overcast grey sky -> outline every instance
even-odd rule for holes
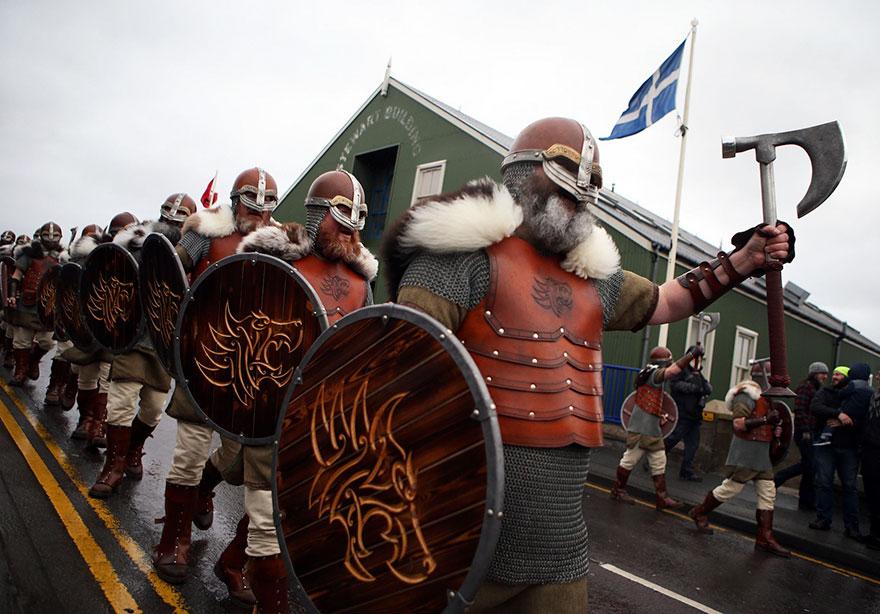
[[[0,226],[28,233],[50,218],[67,227],[107,222],[116,211],[130,210],[143,218],[153,217],[167,194],[185,190],[197,198],[217,168],[222,196],[240,170],[258,163],[269,170],[285,190],[381,81],[389,55],[397,78],[510,135],[538,117],[561,114],[583,120],[597,136],[607,135],[633,93],[686,36],[692,16],[699,19],[681,226],[716,244],[761,220],[758,169],[752,154],[722,161],[719,136],[783,131],[839,119],[847,136],[849,165],[839,189],[824,205],[799,222],[794,211],[809,182],[809,159],[794,147],[780,150],[776,170],[780,217],[796,224],[798,258],[783,274],[811,292],[811,300],[880,342],[880,286],[876,283],[878,211],[877,192],[880,80],[880,2],[524,2],[386,2],[125,2],[6,0],[0,6],[0,176],[4,196]],[[639,135],[600,145],[606,185],[671,220],[679,149],[673,114]]]

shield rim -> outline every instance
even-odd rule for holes
[[[137,344],[143,335],[146,323],[143,314],[143,309],[140,298],[139,277],[139,268],[136,260],[129,251],[117,244],[111,242],[98,245],[88,256],[82,266],[79,289],[79,305],[85,326],[92,335],[96,346],[115,355],[129,353]],[[87,311],[85,304],[87,300],[83,285],[83,279],[91,263],[97,254],[113,250],[122,253],[134,270],[138,279],[138,293],[136,298],[138,307],[141,312],[141,317],[132,340],[124,346],[116,348],[104,345],[99,339],[91,325],[91,319],[85,316]]]
[[[292,379],[284,399],[283,407],[288,408],[294,393],[302,380],[302,370],[324,343],[340,329],[365,319],[381,316],[384,320],[397,319],[422,326],[451,354],[455,363],[463,373],[468,387],[476,401],[475,410],[479,410],[487,465],[486,507],[474,558],[461,586],[447,591],[448,602],[442,614],[460,613],[472,603],[478,589],[485,578],[500,535],[501,521],[498,515],[503,515],[504,465],[503,446],[495,405],[473,359],[452,331],[430,316],[413,308],[393,303],[384,303],[361,308],[347,315],[332,325],[319,336],[305,354]],[[297,576],[285,542],[279,509],[278,487],[276,478],[279,452],[278,441],[286,411],[279,415],[272,461],[272,493],[275,528],[282,554],[296,594],[300,602],[310,614],[320,614],[320,610],[312,602]],[[493,445],[486,445],[489,440]]]
[[[88,344],[79,343],[71,334],[70,329],[62,319],[62,324],[70,341],[73,343],[76,348],[85,353],[94,353],[99,347],[93,336]],[[81,281],[82,267],[79,263],[70,262],[63,264],[59,274],[63,280],[64,270],[70,270],[79,269],[79,281]],[[77,294],[79,294],[79,282],[77,285]],[[80,303],[77,299],[77,307],[80,308]],[[91,336],[91,331],[86,326],[86,328]],[[63,310],[59,310],[59,314],[63,314]]]
[[[180,376],[176,381],[181,385],[188,400],[210,427],[222,436],[233,440],[243,445],[251,445],[255,446],[278,443],[278,420],[273,434],[262,437],[250,437],[231,432],[222,427],[209,418],[203,411],[192,395],[183,371],[180,347],[180,336],[183,319],[195,293],[210,275],[219,268],[240,261],[262,261],[275,266],[298,281],[306,294],[319,311],[312,311],[318,322],[322,335],[328,326],[328,318],[323,312],[323,305],[314,289],[305,277],[288,263],[276,257],[257,252],[249,252],[227,256],[211,264],[196,280],[189,288],[181,303],[175,327],[173,352],[174,366]],[[298,370],[294,370],[292,381],[296,378]],[[287,399],[289,393],[285,392],[283,399]],[[281,407],[287,407],[285,402]]]
[[[794,443],[794,413],[787,403],[778,399],[771,399],[773,405],[780,404],[787,410],[789,423],[791,427],[789,431],[790,435],[784,447],[784,453],[780,455],[778,459],[774,461],[771,454],[771,463],[774,467],[778,465],[783,461],[784,461],[790,451],[792,446]],[[771,446],[771,453],[772,451],[772,444]]]
[[[190,288],[189,279],[179,257],[176,252],[175,247],[165,235],[155,232],[151,232],[145,239],[143,245],[142,250],[146,248],[148,243],[163,243],[167,245],[174,256],[174,260],[179,270],[181,277],[184,282],[184,296],[181,302],[181,308]],[[144,308],[142,297],[146,296],[145,290],[147,275],[142,275],[138,274],[138,280],[139,300],[141,300],[141,305],[145,330],[154,347],[156,346],[151,327],[147,323],[146,311]],[[183,379],[182,374],[175,372],[177,368],[177,363],[174,359],[174,343],[172,343],[171,350],[172,358],[170,367],[162,363],[162,367],[174,380]],[[175,321],[175,338],[177,332],[176,323]]]
[[[663,389],[664,400],[668,399],[668,400],[676,409],[676,416],[672,426],[666,433],[662,435],[662,439],[664,440],[670,436],[677,426],[680,416],[677,405],[671,395],[664,390]],[[621,426],[626,430],[627,430],[629,419],[624,420],[624,407],[629,399],[635,395],[637,391],[634,391],[625,397],[621,404],[620,415]]]
[[[39,280],[37,290],[37,295],[38,299],[36,309],[38,318],[43,326],[55,332],[57,318],[53,315],[51,327],[48,325],[44,318],[43,311],[40,307],[40,302],[39,298],[42,293],[42,289],[48,277],[51,272],[57,270],[56,276],[60,281],[61,267],[60,263],[49,267]],[[57,313],[55,304],[53,306],[53,312]],[[58,282],[56,280],[56,287]]]

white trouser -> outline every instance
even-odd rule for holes
[[[776,489],[773,480],[754,480],[756,492],[757,504],[757,510],[773,510],[776,496]],[[727,478],[717,487],[712,492],[715,499],[722,503],[728,501],[737,495],[742,491],[744,484]]]
[[[205,424],[199,424],[182,420],[177,420],[177,438],[170,469],[166,481],[183,486],[195,486],[200,483],[203,470],[209,457],[214,429]]]
[[[635,447],[626,449],[620,462],[620,466],[631,471],[638,463],[644,454],[647,454],[652,476],[661,475],[665,474],[666,464],[666,454],[664,450],[647,452],[637,446]]]
[[[137,382],[129,381],[111,381],[108,388],[107,419],[107,424],[118,426],[130,426],[136,414],[144,424],[150,427],[154,427],[160,422],[168,393]]]
[[[246,554],[253,557],[259,557],[275,555],[280,553],[280,547],[275,528],[273,513],[272,494],[270,490],[257,489],[245,486],[245,510],[249,517],[248,532]]]
[[[13,348],[17,350],[26,349],[30,349],[34,340],[42,350],[50,351],[54,345],[53,335],[52,331],[40,331],[20,326],[14,326]]]
[[[68,362],[62,355],[65,351],[73,347],[73,343],[70,341],[60,341],[56,343],[56,352],[52,359],[62,362]]]
[[[111,363],[107,362],[96,362],[85,365],[80,365],[78,371],[78,388],[81,390],[92,390],[98,388],[100,393],[107,393],[109,388],[109,375]]]

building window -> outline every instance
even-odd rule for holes
[[[758,337],[758,333],[737,325],[732,364],[731,379],[730,388],[744,380],[750,378],[751,366],[749,362],[755,358]]]
[[[419,165],[416,170],[411,205],[420,199],[442,193],[442,189],[445,172],[446,160],[442,160]]]
[[[702,366],[702,374],[707,380],[711,380],[711,370],[714,351],[715,329],[706,333],[709,323],[693,315],[689,320],[687,332],[685,349],[689,348],[696,345],[698,339],[703,338],[703,343],[704,355],[701,362]]]

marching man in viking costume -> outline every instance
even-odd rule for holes
[[[551,118],[535,122],[519,133],[502,165],[503,185],[484,179],[471,182],[457,192],[420,201],[401,217],[387,237],[383,249],[390,271],[391,294],[398,302],[419,308],[455,332],[480,369],[495,404],[504,445],[505,505],[499,541],[486,580],[477,595],[473,613],[495,608],[534,612],[584,612],[587,596],[588,546],[582,503],[591,447],[602,446],[602,330],[639,330],[646,325],[675,321],[697,312],[754,273],[765,263],[765,254],[788,260],[789,230],[783,225],[750,230],[735,237],[736,249],[662,286],[620,268],[619,252],[606,231],[595,224],[591,209],[597,202],[602,181],[597,143],[583,125],[571,119]]]
[[[667,380],[676,375],[692,360],[702,354],[702,350],[698,347],[692,352],[686,354],[676,362],[672,363],[672,354],[667,347],[656,347],[650,353],[648,366],[639,373],[636,379],[635,405],[627,427],[626,449],[617,469],[617,478],[611,489],[611,499],[631,504],[636,502],[626,493],[626,486],[630,473],[643,456],[647,453],[656,495],[655,508],[659,511],[666,508],[677,509],[683,505],[668,495],[665,476],[666,464],[666,454],[661,428],[665,419],[663,412],[664,384]]]
[[[11,369],[14,365],[13,352],[13,325],[6,321],[6,309],[0,310],[0,325],[2,325],[3,339],[3,344],[2,349],[4,356],[4,366]],[[16,246],[16,236],[13,231],[8,230],[0,234],[0,258],[14,258],[13,251]]]
[[[104,465],[89,493],[94,498],[109,498],[126,477],[139,481],[143,474],[142,456],[144,443],[159,423],[172,380],[159,361],[148,336],[145,331],[133,349],[114,358],[111,366],[107,408],[107,449]],[[197,210],[194,200],[184,193],[176,193],[168,197],[161,207],[159,222],[145,221],[121,231],[114,237],[113,242],[131,252],[136,259],[147,235],[153,232],[162,233],[174,245],[180,240],[182,223]]]
[[[61,247],[62,229],[53,222],[48,222],[39,228],[38,237],[28,246],[24,248],[16,258],[15,271],[12,276],[8,306],[16,308],[13,319],[14,329],[13,352],[15,364],[11,385],[22,386],[28,379],[35,380],[39,378],[39,365],[41,358],[55,346],[51,330],[46,330],[37,315],[37,289],[42,276],[53,266],[58,264]]]
[[[191,532],[193,523],[202,530],[210,528],[213,518],[213,490],[223,479],[223,471],[233,470],[240,449],[234,442],[224,443],[209,460],[213,430],[188,400],[182,389],[177,387],[167,412],[177,420],[177,441],[166,482],[164,526],[159,543],[153,548],[152,563],[160,577],[173,584],[185,582],[189,575]],[[277,185],[273,177],[260,167],[241,172],[234,182],[230,206],[223,205],[190,215],[183,226],[181,239],[176,249],[184,268],[194,281],[213,263],[236,253],[245,237],[259,228],[271,223],[271,214],[277,205]],[[256,487],[257,496],[245,496],[246,514],[238,524],[236,535],[221,555],[214,569],[215,573],[226,585],[232,601],[246,607],[254,606],[256,599],[244,572],[249,531],[262,537],[262,551],[270,555],[278,551],[274,528],[271,495],[271,445],[244,449],[244,483]],[[268,582],[275,582],[271,574],[265,574]]]
[[[733,434],[726,462],[727,478],[717,487],[708,493],[703,502],[688,513],[693,518],[699,532],[709,534],[713,533],[708,520],[708,514],[723,503],[730,500],[741,492],[746,482],[754,481],[757,498],[756,519],[757,523],[756,550],[762,550],[781,557],[790,557],[790,552],[782,547],[774,538],[772,530],[776,491],[770,454],[771,442],[781,434],[780,415],[767,398],[761,396],[762,388],[756,381],[745,380],[727,392],[725,401],[733,416]]]

